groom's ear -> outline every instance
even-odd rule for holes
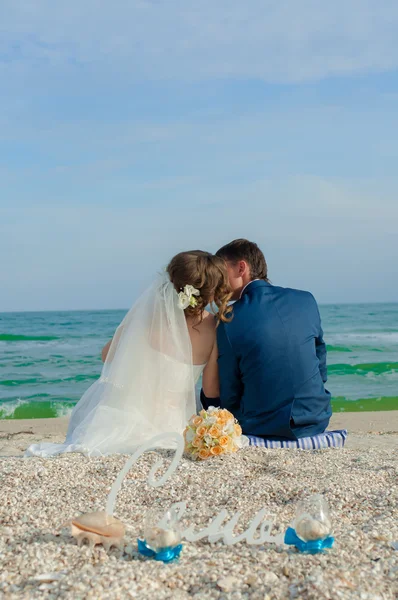
[[[238,265],[239,269],[239,276],[241,276],[241,277],[248,273],[249,268],[247,263],[243,260],[241,260]]]

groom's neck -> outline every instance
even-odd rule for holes
[[[245,288],[253,281],[255,281],[249,276],[245,276],[243,277],[242,278],[242,284],[239,288],[234,291],[233,299],[236,300],[240,299],[241,296]]]

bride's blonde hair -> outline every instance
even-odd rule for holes
[[[196,250],[194,251],[182,252],[173,257],[167,268],[170,279],[178,293],[183,290],[186,285],[191,285],[200,292],[200,296],[194,297],[197,301],[196,306],[190,306],[185,309],[186,314],[195,318],[202,319],[204,308],[213,301],[218,308],[218,312],[216,316],[219,321],[227,322],[231,319],[232,307],[227,305],[232,296],[229,284],[227,272],[224,260],[207,252]]]

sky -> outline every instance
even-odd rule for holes
[[[78,0],[60,3],[49,0],[1,0],[0,11],[0,311],[126,308],[176,252],[197,248],[212,251],[240,236],[256,241],[264,251],[273,284],[310,290],[320,302],[398,302],[398,35],[398,3],[394,0],[335,0],[332,4],[315,0],[200,0]]]

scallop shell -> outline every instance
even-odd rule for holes
[[[69,523],[71,527],[71,535],[76,539],[79,547],[86,539],[91,547],[102,544],[107,551],[113,546],[120,547],[125,534],[125,526],[121,521],[103,511],[98,511],[87,513],[71,520]]]

